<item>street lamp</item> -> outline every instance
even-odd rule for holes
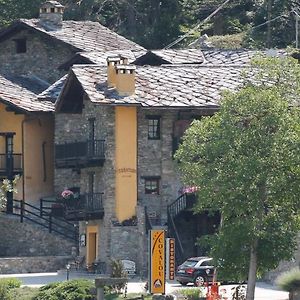
[[[67,264],[66,267],[66,272],[67,270],[66,275],[66,279],[68,282],[69,278],[70,266],[70,264]]]

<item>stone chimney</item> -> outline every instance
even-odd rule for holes
[[[40,22],[43,26],[53,28],[61,27],[62,25],[64,9],[64,6],[59,3],[58,1],[54,1],[50,0],[43,3],[40,8]]]
[[[109,56],[111,57],[107,57],[107,83],[109,87],[116,87],[116,71],[115,67],[121,63],[121,58],[118,56]]]
[[[135,93],[135,73],[136,67],[133,65],[117,65],[116,67],[115,65],[116,71],[116,88],[119,95],[124,96],[129,96]]]

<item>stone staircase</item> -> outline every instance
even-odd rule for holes
[[[65,238],[59,235],[51,233],[36,224],[27,222],[20,223],[19,217],[2,213],[0,215],[0,242],[0,271],[2,274],[36,272],[53,272],[65,267],[68,262],[72,261],[74,256],[76,256],[76,242]]]

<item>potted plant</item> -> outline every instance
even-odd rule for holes
[[[65,189],[61,194],[63,201],[66,207],[75,207],[78,203],[79,198],[79,194],[78,193],[74,193],[71,189]]]
[[[276,280],[276,284],[282,289],[289,292],[289,300],[300,300],[300,269],[296,268],[284,273],[277,278]]]

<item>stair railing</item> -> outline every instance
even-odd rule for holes
[[[14,215],[20,216],[20,222],[23,223],[25,219],[38,225],[44,228],[48,229],[49,233],[54,232],[76,242],[78,241],[78,227],[73,225],[74,224],[63,219],[59,219],[55,217],[50,214],[44,214],[41,209],[33,205],[21,200],[14,200],[14,208],[16,208]],[[20,210],[18,213],[18,209]]]
[[[178,233],[174,220],[174,219],[170,213],[169,209],[167,213],[168,221],[168,235],[169,237],[173,237],[175,238],[176,250],[176,262],[178,266],[185,258],[184,255],[184,251],[181,240]]]
[[[184,251],[181,240],[179,236],[179,234],[175,224],[175,217],[181,213],[183,211],[192,207],[195,202],[196,198],[194,194],[189,194],[185,193],[181,195],[177,198],[177,199],[170,204],[169,204],[167,208],[168,226],[168,233],[169,237],[171,237],[175,238],[176,246],[176,263],[178,264],[185,260],[186,258],[184,252]]]
[[[172,203],[168,205],[168,209],[167,207],[168,212],[172,218],[176,217],[179,213],[187,208],[187,194],[183,194],[180,196],[174,201]]]

